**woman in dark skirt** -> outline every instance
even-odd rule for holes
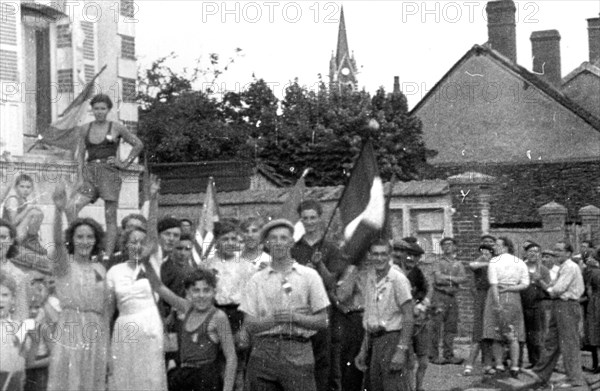
[[[495,252],[497,256],[492,259],[488,268],[488,279],[490,284],[484,312],[484,319],[483,338],[493,339],[493,352],[497,371],[502,371],[506,369],[502,366],[503,350],[502,342],[509,341],[511,364],[510,373],[515,378],[518,374],[519,342],[525,342],[525,331],[520,292],[528,287],[530,282],[527,266],[522,260],[513,255],[514,245],[508,238],[502,237],[496,240]]]

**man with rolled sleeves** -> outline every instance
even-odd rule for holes
[[[310,338],[319,330],[327,328],[328,322],[327,310],[330,303],[320,277],[314,269],[301,265],[292,258],[290,251],[294,243],[293,236],[294,228],[292,223],[284,219],[276,219],[265,225],[261,233],[261,238],[270,252],[272,259],[271,265],[253,275],[248,283],[239,308],[245,315],[245,323],[252,338],[252,349],[247,366],[246,378],[248,391],[282,390],[287,391],[316,391],[315,376],[315,362]]]
[[[585,289],[581,269],[571,258],[573,254],[573,247],[567,242],[558,242],[554,248],[560,267],[556,280],[549,286],[540,281],[552,299],[552,304],[549,328],[541,358],[532,370],[525,372],[533,376],[539,383],[548,383],[560,356],[562,353],[564,366],[567,377],[565,381],[553,387],[556,389],[568,389],[587,385],[582,372],[581,355],[579,347],[580,343],[578,328],[581,315],[579,301]]]
[[[434,273],[434,281],[432,301],[432,310],[433,314],[432,327],[432,342],[430,358],[432,363],[439,365],[450,364],[459,365],[464,361],[454,356],[453,347],[453,343],[458,330],[458,319],[459,313],[458,304],[456,296],[460,288],[460,284],[466,283],[468,279],[464,268],[461,262],[456,259],[456,242],[454,238],[447,237],[440,240],[443,255],[437,263]],[[443,343],[443,357],[439,357],[439,342],[441,336]]]
[[[370,391],[411,391],[411,362],[412,354],[411,343],[413,332],[413,304],[410,283],[405,275],[397,268],[392,266],[390,259],[390,247],[387,241],[379,238],[371,245],[368,255],[372,268],[366,281],[365,298],[365,308],[363,323],[366,333],[359,353],[355,361],[356,367],[366,372],[366,388]]]
[[[410,237],[400,240],[394,240],[392,247],[392,256],[394,262],[407,277],[411,285],[411,293],[413,297],[414,311],[414,327],[412,341],[412,346],[417,359],[417,367],[415,377],[416,391],[422,391],[426,372],[428,365],[428,359],[430,347],[429,324],[428,310],[430,303],[430,297],[431,293],[426,278],[418,265],[420,258],[424,254],[424,250],[419,246],[415,238]]]

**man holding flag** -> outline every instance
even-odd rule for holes
[[[321,204],[315,200],[310,199],[301,202],[297,209],[301,221],[304,228],[305,233],[291,250],[292,257],[300,264],[314,268],[319,274],[329,295],[330,300],[334,301],[334,293],[337,281],[345,269],[345,264],[338,249],[333,243],[326,241],[324,236],[322,215],[323,211]],[[328,328],[319,331],[311,338],[315,359],[315,377],[318,391],[339,390],[341,386],[341,373],[339,361],[339,333],[337,333],[337,324],[334,319]],[[329,314],[332,319],[336,318],[333,314]]]

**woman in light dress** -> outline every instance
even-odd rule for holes
[[[163,323],[158,311],[153,291],[146,275],[146,266],[141,263],[142,250],[147,236],[145,229],[137,227],[127,231],[125,235],[125,250],[128,254],[128,261],[111,267],[107,274],[107,283],[110,291],[116,302],[119,313],[113,332],[111,348],[111,375],[109,379],[109,390],[118,391],[136,390],[145,391],[161,391],[167,389],[166,372],[164,358]],[[148,224],[149,229],[157,230],[156,209],[151,206]],[[157,190],[157,179],[152,177],[151,194],[152,200],[155,204]]]
[[[66,233],[66,244],[63,240],[62,221],[67,202],[65,187],[60,184],[56,189],[53,197],[56,208],[54,220],[54,240],[56,248],[54,272],[56,295],[60,302],[61,309],[53,338],[56,343],[51,355],[49,370],[48,391],[78,390],[83,391],[106,390],[107,359],[109,342],[109,320],[111,315],[105,269],[101,264],[92,261],[92,257],[100,253],[103,236],[103,230],[97,222],[90,218],[78,218],[71,223]]]

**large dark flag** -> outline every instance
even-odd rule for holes
[[[82,91],[71,103],[65,110],[60,117],[47,128],[40,131],[39,138],[32,148],[37,145],[46,145],[74,151],[78,145],[79,137],[77,133],[77,127],[87,116],[89,108],[85,103],[94,96],[96,91],[95,82],[99,75],[108,67],[105,64],[89,83],[87,83]]]
[[[373,149],[372,143],[369,139],[365,144],[353,168],[349,182],[340,201],[339,208],[343,226],[344,240],[343,251],[353,265],[360,261],[366,254],[372,241],[380,234],[385,222],[385,201],[383,184],[380,177]]]

